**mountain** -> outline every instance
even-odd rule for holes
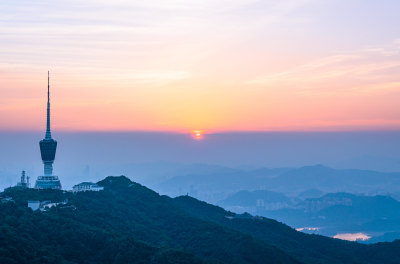
[[[308,189],[298,194],[297,197],[301,199],[313,198],[317,198],[321,197],[324,193],[321,191],[317,189]]]
[[[400,256],[395,253],[400,245],[400,240],[390,243],[382,243],[367,245],[335,239],[318,235],[311,235],[299,232],[285,225],[274,220],[261,217],[253,217],[247,214],[241,215],[237,215],[233,218],[225,216],[226,211],[219,207],[208,204],[187,196],[182,196],[174,199],[175,203],[180,207],[194,216],[216,223],[225,227],[245,233],[283,250],[288,254],[295,257],[304,263],[373,263],[387,263],[399,261]],[[392,259],[389,258],[394,254],[396,256]]]
[[[210,202],[215,203],[226,198],[233,193],[243,190],[247,190],[266,189],[269,179],[276,177],[290,170],[289,168],[275,168],[271,169],[267,168],[260,168],[262,169],[251,170],[233,169],[221,171],[222,170],[214,171],[211,170],[206,173],[197,172],[184,174],[171,178],[160,183],[153,187],[160,192],[172,196],[177,196],[188,193],[193,194],[191,191],[195,191],[195,197]]]
[[[360,232],[367,233],[374,238],[370,241],[377,241],[379,236],[381,241],[387,238],[394,238],[400,231],[400,202],[389,196],[384,196],[380,195],[372,196],[357,195],[346,193],[331,193],[318,198],[313,198],[307,199],[299,203],[294,208],[268,211],[263,211],[259,210],[256,212],[261,215],[278,219],[294,227],[318,227],[321,234],[333,236],[339,233],[355,233]],[[386,232],[391,232],[391,235],[381,235]]]
[[[161,196],[147,188],[131,181],[125,177],[109,177],[97,183],[106,189],[98,192],[73,193],[54,190],[40,190],[11,188],[3,192],[0,196],[11,197],[15,202],[1,203],[0,237],[1,263],[150,263],[202,263],[265,263],[265,259],[269,259],[271,263],[300,263],[279,249],[262,242],[252,237],[216,224],[193,217],[173,204],[172,198]],[[26,207],[27,200],[34,200],[60,202],[67,199],[68,203],[43,212],[33,211]]]
[[[270,186],[281,192],[296,192],[300,190],[313,189],[318,189],[324,192],[338,192],[363,193],[396,192],[400,190],[400,173],[391,173],[362,170],[356,170],[352,169],[340,170],[334,169],[320,165],[316,165],[314,166],[307,166],[288,171],[269,181]]]
[[[245,212],[254,213],[258,208],[262,208],[266,210],[274,210],[288,207],[294,204],[295,200],[288,197],[281,193],[274,192],[266,190],[247,191],[243,190],[245,191],[240,191],[219,202],[217,204],[229,210],[237,212]]]
[[[269,169],[265,168],[247,171],[236,169],[229,171],[210,171],[205,174],[200,173],[196,174],[186,174],[171,178],[155,186],[158,191],[173,196],[191,193],[190,190],[195,190],[194,196],[211,203],[216,203],[225,199],[235,193],[244,190],[250,191],[259,190],[266,190],[283,193],[288,196],[296,196],[300,195],[304,198],[311,197],[317,197],[325,193],[343,192],[371,194],[389,194],[398,195],[400,192],[400,173],[396,172],[381,172],[364,170],[346,169],[340,170],[331,168],[321,165],[307,166],[297,168],[285,168]],[[314,193],[307,194],[307,191]]]
[[[76,193],[54,190],[41,190],[9,188],[0,194],[3,198],[0,207],[0,263],[239,263],[399,263],[400,242],[367,245],[343,241],[315,235],[304,234],[276,221],[247,214],[238,215],[187,196],[178,197],[173,199],[167,196],[161,196],[149,189],[124,177],[109,177],[97,183],[105,188],[99,192],[82,192]],[[59,204],[43,211],[33,211],[26,206],[28,200],[50,201]]]

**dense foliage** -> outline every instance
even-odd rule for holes
[[[181,197],[173,199],[158,194],[122,176],[107,178],[97,184],[105,187],[104,191],[73,193],[54,190],[38,191],[31,189],[10,188],[1,193],[1,197],[12,197],[14,202],[0,203],[0,263],[239,263],[336,263],[393,263],[399,263],[399,243],[378,244],[369,246],[299,233],[288,227],[273,220],[254,218],[249,215],[236,215],[221,208],[204,203],[189,197]],[[44,211],[33,211],[27,207],[27,200],[50,200],[54,202],[67,201],[67,203]]]
[[[166,248],[157,247],[146,244],[115,230],[107,230],[91,224],[80,221],[75,211],[69,207],[64,208],[53,208],[46,212],[34,211],[23,206],[24,197],[33,197],[49,199],[63,196],[61,192],[46,191],[39,194],[32,190],[9,190],[8,194],[15,194],[16,202],[10,202],[0,205],[0,263],[122,263],[203,263],[191,254]]]
[[[1,196],[12,197],[15,202],[0,204],[0,263],[203,263],[265,263],[266,259],[273,263],[299,263],[276,248],[268,245],[249,236],[191,216],[173,204],[172,199],[161,196],[150,190],[123,177],[109,177],[98,183],[105,187],[105,191],[73,193],[51,190],[41,191],[13,188],[7,189]],[[68,198],[68,203],[62,206],[58,206],[47,211],[33,211],[27,207],[27,200],[50,200],[54,202],[61,202]]]

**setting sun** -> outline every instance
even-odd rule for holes
[[[198,140],[203,139],[203,131],[197,130],[193,131],[192,132],[192,136],[193,138]]]

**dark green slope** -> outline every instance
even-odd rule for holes
[[[46,191],[24,190],[13,188],[7,190],[0,196],[12,196],[16,203],[0,204],[0,263],[199,263],[203,262],[212,263],[300,263],[279,249],[251,236],[193,216],[176,206],[171,198],[159,195],[152,191],[123,177],[109,177],[98,183],[105,187],[104,191],[72,194],[59,191]],[[67,198],[70,208],[57,207],[45,212],[33,212],[25,206],[27,200],[42,200],[62,201]]]
[[[166,248],[157,248],[128,237],[81,223],[56,212],[44,213],[34,212],[11,203],[0,205],[0,264],[10,263],[105,263],[186,263],[191,262],[200,264],[202,262],[191,254]]]
[[[175,204],[192,215],[218,224],[250,235],[282,249],[286,252],[300,260],[307,263],[374,263],[378,264],[385,263],[400,263],[400,240],[393,243],[381,243],[373,245],[366,245],[334,239],[316,235],[310,235],[299,232],[285,225],[274,220],[246,215],[237,215],[226,211],[219,207],[208,204],[187,196],[182,196],[174,199]]]

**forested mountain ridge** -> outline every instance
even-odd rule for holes
[[[105,187],[105,191],[72,193],[54,190],[41,190],[10,188],[1,193],[1,197],[10,197],[15,201],[0,204],[0,263],[265,263],[268,259],[268,263],[300,263],[277,248],[269,245],[250,236],[192,216],[173,204],[171,198],[159,195],[147,188],[131,181],[125,177],[109,177],[97,184]],[[33,211],[27,207],[27,200],[50,200],[54,202],[65,201],[68,198],[68,203],[64,206],[54,207],[47,211]]]
[[[335,263],[400,263],[400,257],[397,253],[400,249],[400,242],[375,244],[370,246],[299,233],[287,226],[270,219],[235,214],[226,211],[219,207],[207,204],[190,197],[180,197],[173,199],[166,196],[161,196],[149,189],[124,177],[109,177],[97,183],[105,187],[104,191],[75,193],[53,190],[41,190],[10,188],[1,193],[0,197],[11,197],[13,202],[0,203],[0,263],[239,263]],[[33,211],[27,207],[27,200],[50,200],[54,202],[67,201],[66,205],[53,207],[45,211]]]
[[[274,220],[262,217],[256,217],[246,214],[233,217],[224,217],[224,211],[222,208],[208,204],[187,196],[182,196],[174,199],[175,204],[194,216],[204,219],[241,232],[250,235],[267,243],[275,246],[283,250],[288,254],[305,263],[350,263],[400,263],[400,239],[390,243],[382,243],[366,245],[327,237],[318,235],[312,235],[299,232],[292,228]]]

